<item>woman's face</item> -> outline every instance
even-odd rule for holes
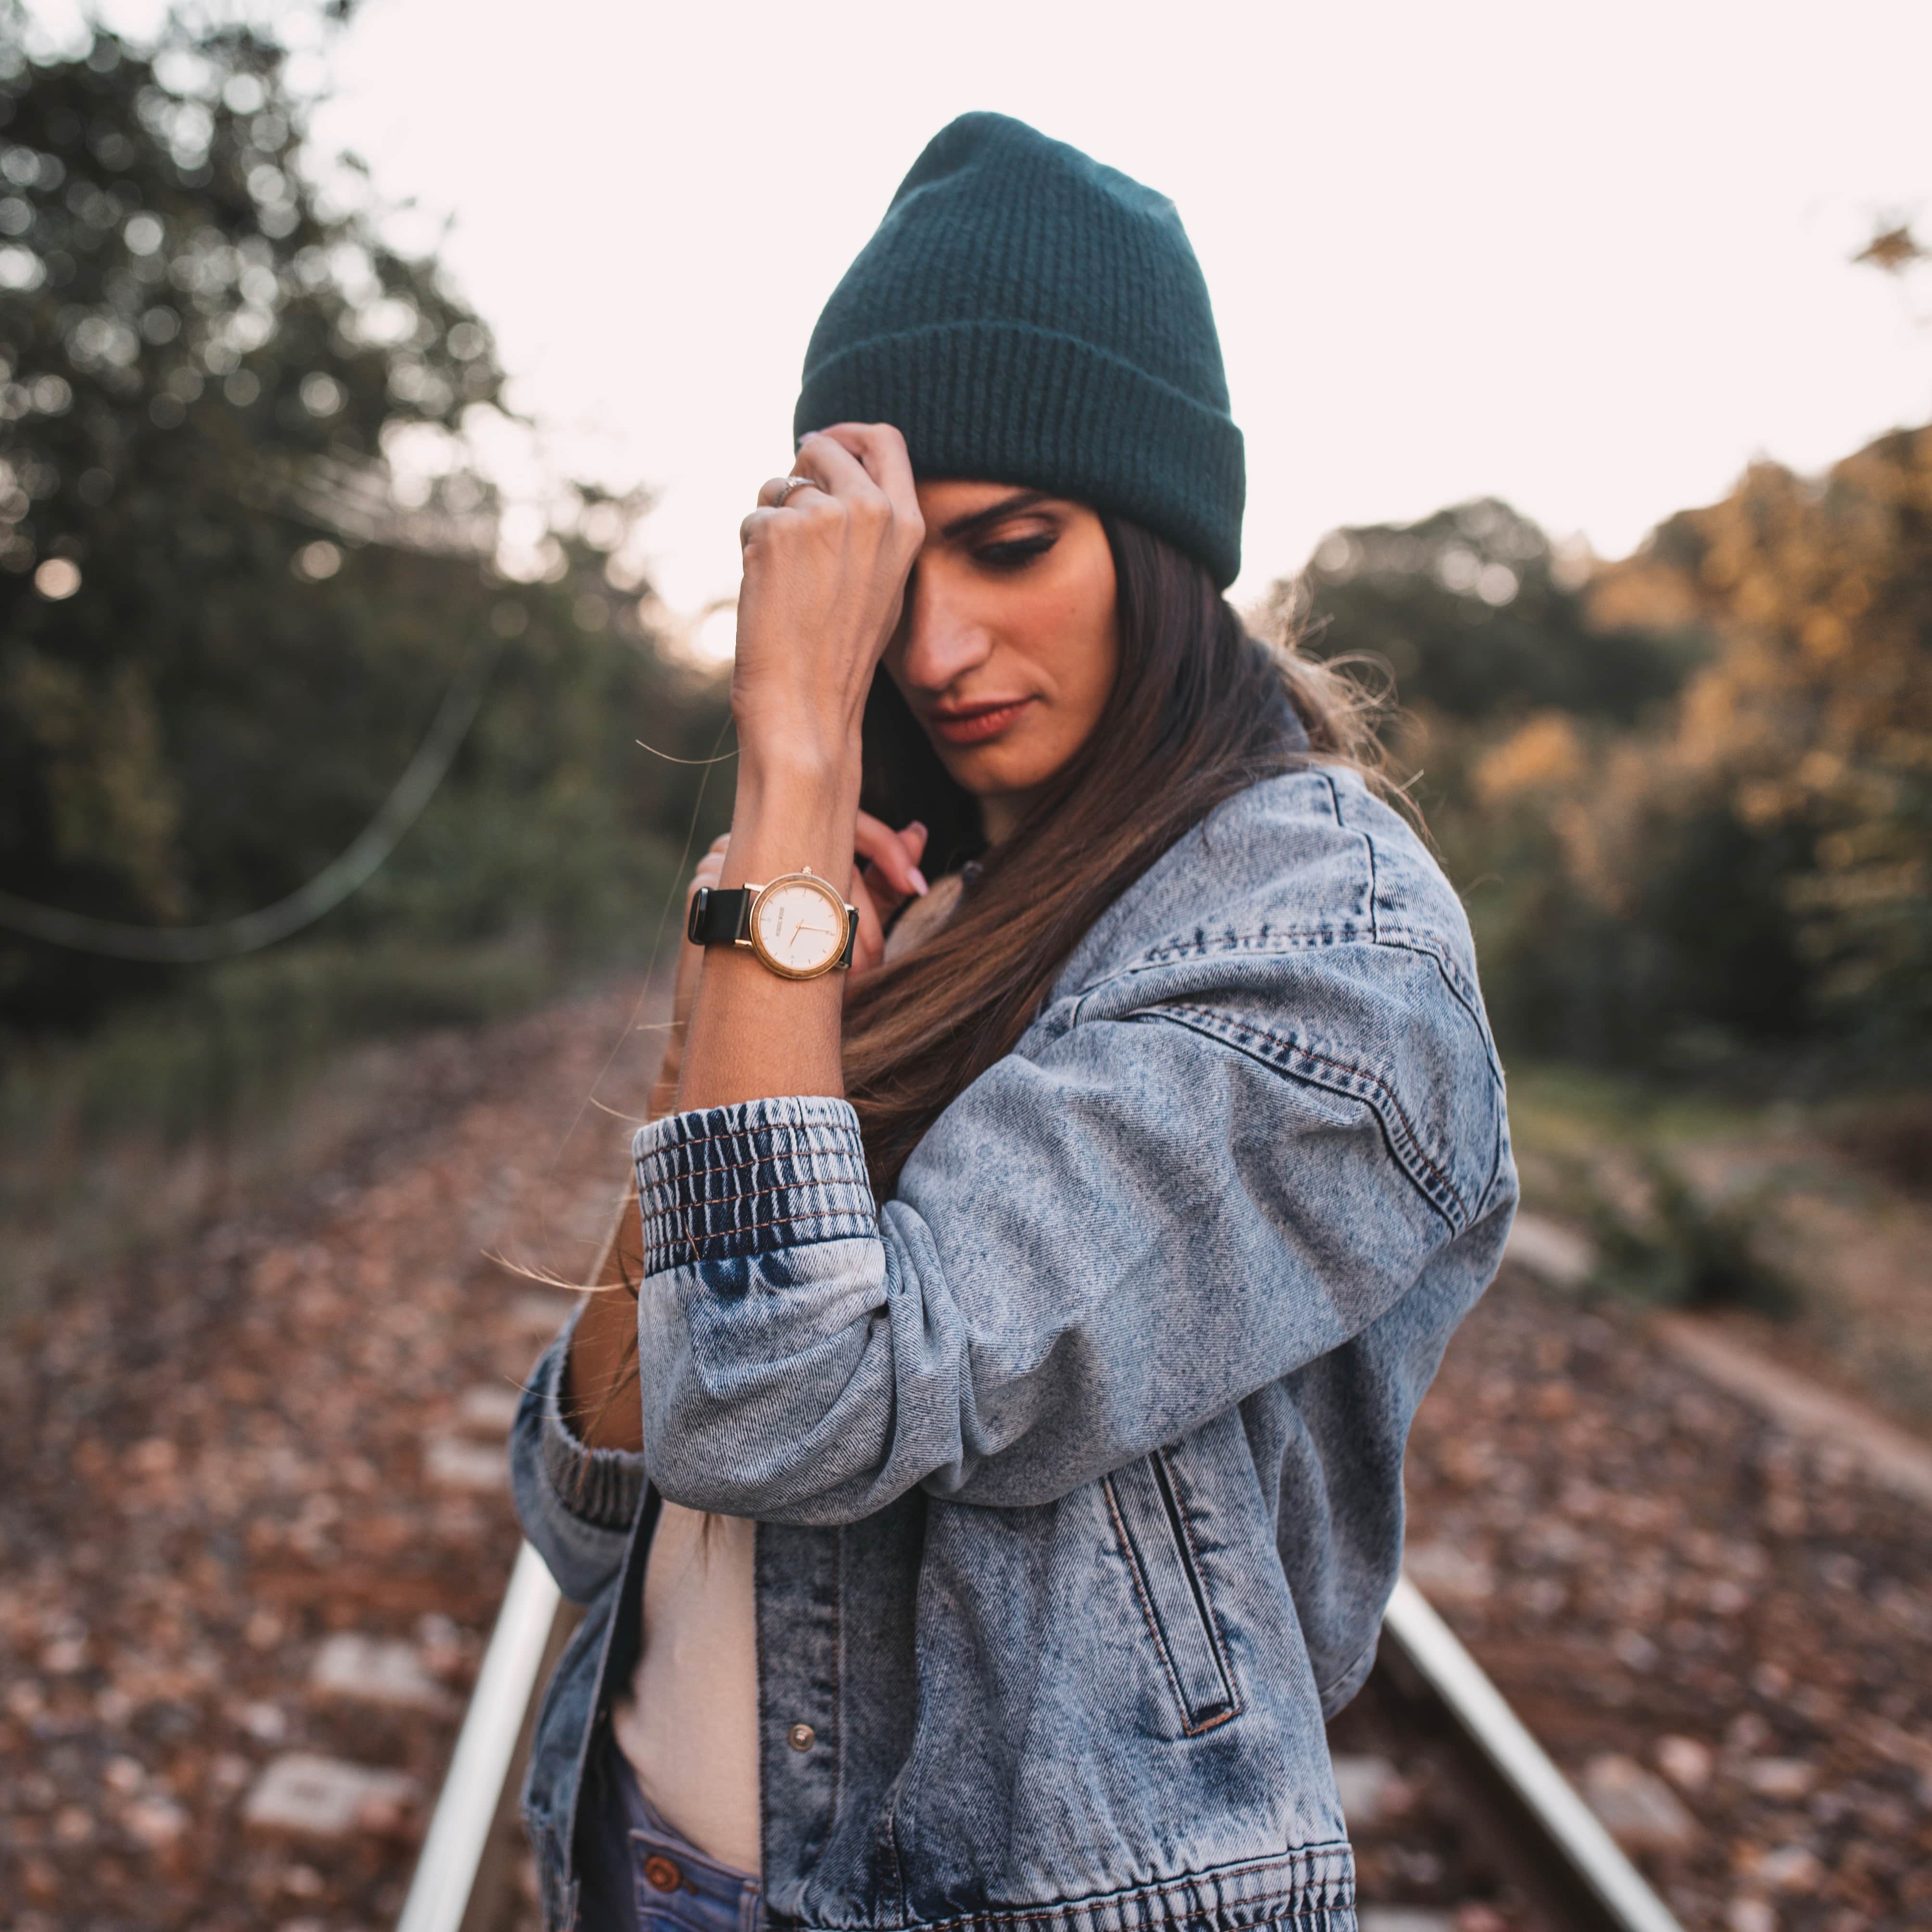
[[[917,497],[927,532],[908,587],[905,615],[883,662],[952,778],[980,801],[986,836],[995,843],[1016,824],[1032,794],[1065,765],[1090,735],[1113,687],[1118,660],[1115,572],[1100,518],[1088,506],[1009,485],[962,481],[920,483]]]

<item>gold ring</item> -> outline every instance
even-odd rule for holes
[[[806,487],[823,489],[824,486],[812,477],[794,474],[787,476],[782,482],[774,507],[783,507],[791,494],[798,488]]]

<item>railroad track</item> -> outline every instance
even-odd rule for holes
[[[1538,1932],[1682,1932],[1677,1921],[1605,1831],[1420,1592],[1406,1578],[1399,1582],[1384,1622],[1382,1656],[1361,1699],[1374,1735],[1394,1743],[1396,1755],[1340,1753],[1336,1763],[1352,1831],[1377,1832],[1410,1810],[1413,1781],[1437,1790],[1431,1822],[1462,1834],[1461,1868],[1480,1876],[1505,1902],[1492,1923]],[[514,1801],[537,1697],[574,1618],[533,1550],[524,1545],[512,1574],[422,1849],[397,1932],[517,1932],[534,1920],[520,1876],[523,1856]],[[1458,1922],[1453,1910],[1394,1904],[1364,1906],[1363,1932],[1448,1932]],[[1425,1849],[1409,1856],[1438,1863],[1438,1854]]]
[[[106,1273],[10,1333],[18,1366],[0,1420],[0,1920],[40,1932],[65,1924],[395,1925],[522,1930],[524,1851],[512,1804],[520,1728],[556,1616],[547,1578],[525,1560],[507,1601],[497,1594],[520,1548],[506,1492],[503,1444],[518,1382],[570,1298],[506,1276],[484,1252],[544,1256],[576,1279],[607,1216],[615,1132],[578,1132],[559,1162],[556,1134],[638,1014],[625,990],[508,1024],[488,1043],[432,1040],[395,1058],[366,1127],[344,1128],[301,1189],[250,1190],[194,1237]],[[1703,1324],[1657,1322],[1530,1290],[1526,1250],[1450,1352],[1412,1441],[1412,1570],[1689,1925],[1921,1924],[1932,1844],[1932,1570],[1923,1525],[1932,1456]],[[1377,1672],[1332,1732],[1371,1932],[1480,1932],[1645,1922],[1605,1917],[1601,1861],[1550,1856],[1507,1753],[1472,1759],[1453,1684],[1404,1592]],[[496,1623],[482,1695],[462,1702]]]

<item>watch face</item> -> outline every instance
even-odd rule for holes
[[[848,939],[844,905],[830,887],[814,880],[793,878],[773,882],[758,898],[752,916],[752,938],[767,964],[784,974],[802,978],[825,970],[842,955]]]

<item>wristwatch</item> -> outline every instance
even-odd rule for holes
[[[691,942],[702,946],[731,944],[750,950],[769,970],[785,979],[802,980],[850,966],[858,930],[858,910],[808,866],[765,883],[731,889],[700,888],[692,897],[686,933]]]

